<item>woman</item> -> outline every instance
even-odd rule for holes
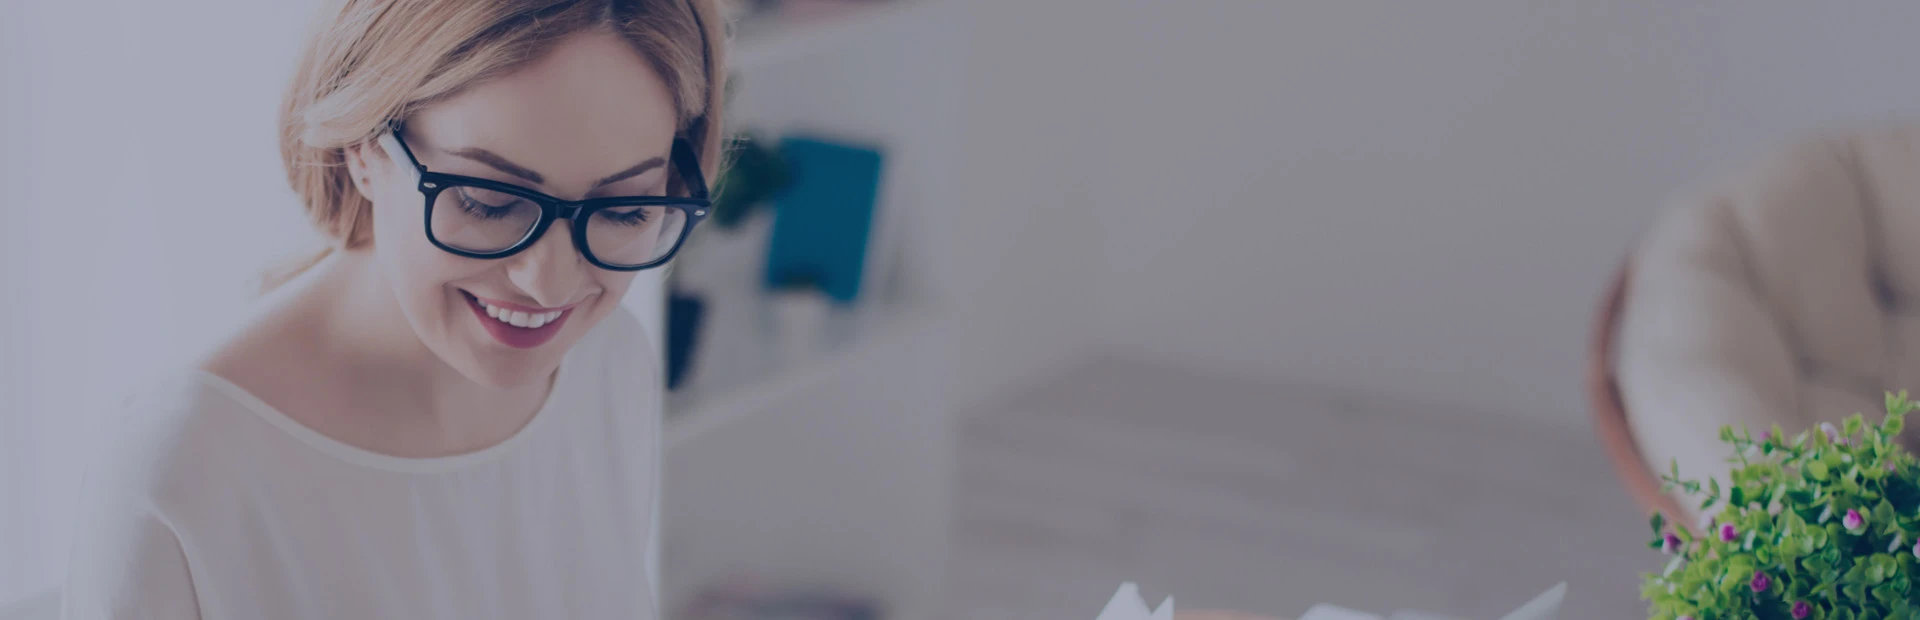
[[[637,271],[664,264],[706,212],[704,169],[712,170],[719,152],[720,23],[710,0],[348,0],[328,13],[306,50],[282,110],[282,150],[288,176],[312,220],[335,247],[272,290],[255,313],[195,363],[137,401],[107,462],[92,471],[64,602],[68,618],[655,618],[658,580],[647,564],[655,549],[660,376],[637,323],[619,304]]]

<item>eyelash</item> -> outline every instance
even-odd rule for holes
[[[458,195],[461,208],[468,213],[483,219],[500,219],[505,217],[513,211],[514,203],[496,206],[473,199],[461,191]]]
[[[639,226],[649,221],[646,209],[640,208],[628,213],[618,213],[608,210],[599,211],[595,216],[600,216],[615,224],[625,226]]]
[[[458,192],[460,208],[470,214],[481,219],[501,219],[507,217],[519,201],[497,206],[473,199],[464,192]],[[623,226],[641,226],[651,220],[645,208],[638,208],[628,213],[620,213],[610,210],[601,210],[594,215],[604,218],[611,223]]]

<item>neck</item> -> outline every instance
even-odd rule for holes
[[[550,382],[501,389],[469,379],[430,349],[408,322],[391,287],[369,250],[334,254],[261,300],[239,334],[206,363],[211,369],[260,395],[297,421],[328,436],[362,448],[396,456],[427,457],[462,453],[491,446],[512,436],[535,415],[550,389]]]
[[[318,324],[327,343],[329,356],[355,370],[354,374],[375,377],[390,377],[409,385],[431,387],[455,387],[458,383],[473,384],[444,362],[422,342],[407,320],[385,277],[369,250],[338,253],[316,267],[315,296],[323,309]]]
[[[482,443],[508,435],[535,412],[549,389],[548,383],[501,389],[470,380],[428,348],[408,322],[391,286],[369,250],[341,252],[316,268],[315,296],[325,310],[315,316],[331,362],[344,370],[366,409],[425,418],[419,421],[444,429],[451,444]]]

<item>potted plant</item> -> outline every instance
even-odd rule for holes
[[[1645,575],[1642,595],[1654,620],[1715,620],[1732,618],[1840,620],[1920,618],[1920,606],[1913,601],[1920,577],[1920,465],[1896,442],[1906,416],[1914,407],[1904,392],[1886,397],[1886,416],[1876,425],[1855,414],[1838,427],[1824,423],[1816,430],[1787,437],[1777,425],[1754,438],[1750,432],[1723,428],[1720,439],[1732,447],[1735,466],[1727,482],[1682,480],[1676,465],[1664,477],[1669,490],[1677,488],[1698,499],[1702,511],[1721,508],[1695,532],[1655,513],[1651,546],[1674,556],[1662,572]]]
[[[766,223],[753,217],[773,197],[792,183],[790,168],[778,151],[750,131],[735,135],[728,149],[730,161],[716,180],[711,213],[705,226],[695,230],[668,276],[668,387],[676,390],[687,378],[701,343],[700,333],[709,321],[714,303],[742,303],[754,293],[756,269],[764,253],[767,236]]]

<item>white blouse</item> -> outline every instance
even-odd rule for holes
[[[299,424],[228,381],[198,370],[179,374],[142,396],[120,421],[107,457],[89,472],[64,599],[64,617],[72,619],[139,618],[220,620],[621,618],[656,619],[658,587],[651,560],[657,544],[658,470],[660,459],[660,375],[637,320],[619,308],[566,354],[544,407],[512,438],[486,449],[445,458],[413,459],[376,454],[335,441]]]

